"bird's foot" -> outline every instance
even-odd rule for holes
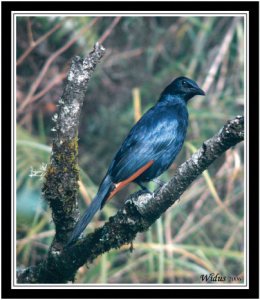
[[[151,194],[152,195],[153,194],[147,187],[142,184],[143,183],[138,182],[137,184],[141,187],[142,191],[141,189],[140,192],[145,193]]]
[[[164,186],[165,182],[157,178],[153,179],[152,181],[156,183],[157,185],[156,189],[154,191],[154,196],[160,191],[163,186]]]
[[[165,183],[165,182],[157,178],[156,178],[151,181],[155,182],[157,184],[158,188],[161,188]]]
[[[142,195],[149,194],[151,198],[155,197],[156,191],[152,192],[147,188],[145,189],[143,189],[138,191],[139,195]]]
[[[125,202],[125,204],[128,208],[128,209],[132,207],[133,206],[136,208],[141,215],[145,215],[146,209],[146,204],[154,197],[154,193],[143,191],[145,190],[140,190],[135,193],[131,195],[130,196]]]
[[[148,189],[142,189],[138,191],[137,191],[136,195],[139,195],[137,196],[148,194],[152,196],[150,197],[154,197],[154,192],[152,192]]]

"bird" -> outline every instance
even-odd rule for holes
[[[138,184],[142,190],[148,191],[144,183],[154,180],[169,168],[180,151],[183,145],[185,139],[188,126],[188,120],[189,116],[187,108],[187,104],[190,99],[197,95],[205,96],[205,93],[194,80],[181,76],[172,81],[162,92],[156,104],[147,111],[131,129],[113,158],[94,198],[91,203],[76,224],[68,240],[67,246],[75,243],[90,222],[97,211],[102,209],[106,202],[112,198],[123,188],[131,182]]]

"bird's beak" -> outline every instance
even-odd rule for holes
[[[197,87],[196,90],[196,95],[200,95],[205,96],[206,94],[205,93],[201,88]]]

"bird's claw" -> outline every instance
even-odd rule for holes
[[[152,181],[157,184],[158,188],[161,188],[165,183],[165,182],[157,178],[153,179]]]

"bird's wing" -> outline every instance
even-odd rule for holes
[[[166,149],[175,142],[178,135],[178,130],[180,130],[180,126],[186,127],[186,124],[182,124],[182,120],[177,111],[173,111],[169,112],[165,107],[159,109],[155,107],[153,107],[139,120],[131,130],[113,160],[108,171],[111,178],[114,183],[119,183],[131,177],[143,167],[147,165],[152,161],[154,161],[163,154]]]

